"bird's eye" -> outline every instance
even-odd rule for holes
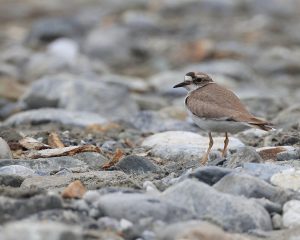
[[[192,81],[195,83],[201,83],[202,81],[202,79],[201,78],[197,78]]]

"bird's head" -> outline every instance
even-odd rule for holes
[[[212,83],[213,81],[207,74],[199,72],[198,73],[194,72],[188,72],[184,77],[184,81],[174,86],[173,88],[183,87],[190,91],[194,90],[200,87],[202,87],[208,84],[208,83]]]

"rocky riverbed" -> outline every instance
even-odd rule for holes
[[[300,4],[295,0],[238,1],[230,0],[164,0],[158,1],[126,0],[83,1],[79,0],[51,1],[26,0],[22,1],[0,0],[0,236],[0,240],[25,239],[61,240],[65,239],[112,240],[132,239],[145,240],[182,240],[223,239],[227,240],[282,239],[297,240],[300,235],[300,38],[299,30]],[[220,154],[225,136],[214,134],[215,144],[207,166],[200,166],[199,161],[208,146],[208,137],[188,117],[183,105],[185,91],[171,88],[189,71],[202,71],[211,75],[216,82],[234,91],[254,115],[267,119],[275,124],[276,130],[268,132],[252,129],[230,136],[229,154],[224,160]]]

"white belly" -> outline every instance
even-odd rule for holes
[[[212,120],[201,118],[196,117],[195,115],[191,114],[191,117],[195,123],[197,125],[203,130],[211,132],[227,132],[235,134],[235,133],[246,130],[246,129],[251,128],[250,126],[245,123],[236,122],[232,121],[216,120]]]

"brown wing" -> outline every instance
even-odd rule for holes
[[[227,89],[215,83],[209,84],[192,92],[186,99],[186,105],[189,110],[195,115],[199,117],[208,118],[218,120],[223,120],[243,122],[254,125],[271,125],[267,122],[259,119],[249,113],[245,107],[234,93]]]

